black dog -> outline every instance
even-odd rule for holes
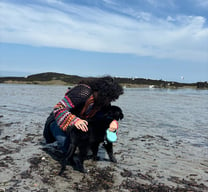
[[[103,141],[104,143],[104,146],[108,154],[110,161],[115,162],[117,161],[113,155],[113,147],[112,143],[107,140],[105,142],[104,142],[105,138],[106,132],[106,131],[109,127],[110,122],[115,119],[116,121],[123,119],[123,115],[122,111],[119,107],[115,106],[110,106],[98,113],[95,118],[88,121],[88,131],[86,132],[77,129],[76,127],[72,127],[68,134],[67,140],[68,144],[68,150],[62,163],[62,167],[60,172],[59,175],[61,175],[64,171],[66,167],[67,162],[69,161],[72,166],[77,170],[81,172],[86,172],[83,163],[86,158],[89,149],[91,149],[93,154],[93,159],[97,161],[97,156],[99,145]],[[79,153],[78,160],[75,162],[73,158],[75,151],[78,146],[79,150]]]

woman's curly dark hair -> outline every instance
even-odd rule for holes
[[[110,76],[104,76],[104,77],[93,79],[94,80],[84,81],[83,81],[79,83],[84,83],[90,86],[93,92],[97,92],[97,97],[95,101],[96,106],[103,107],[110,104],[110,102],[117,100],[119,97],[119,96],[123,94],[123,87]]]

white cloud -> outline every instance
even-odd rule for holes
[[[52,1],[57,4],[56,8],[36,5],[28,5],[4,3],[0,3],[0,42],[27,44],[35,46],[47,46],[69,48],[83,50],[102,52],[127,53],[136,54],[142,56],[148,56],[160,58],[170,58],[188,60],[203,61],[207,60],[208,40],[208,28],[204,28],[205,18],[201,17],[178,16],[174,17],[173,16],[163,19],[154,17],[149,13],[142,12],[134,13],[135,18],[126,17],[118,14],[103,11],[97,8],[93,8],[70,4],[65,4],[60,1]]]

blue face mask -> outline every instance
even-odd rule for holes
[[[115,132],[109,131],[109,129],[106,130],[107,135],[106,136],[108,141],[113,143],[114,142],[117,140],[117,135],[115,130]]]

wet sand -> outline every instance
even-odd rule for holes
[[[119,139],[114,147],[115,155],[119,163],[116,164],[109,162],[107,155],[103,156],[103,151],[101,147],[100,152],[101,160],[96,162],[89,160],[85,160],[85,166],[89,171],[85,174],[75,171],[69,164],[63,175],[59,177],[61,154],[57,150],[55,145],[45,145],[44,140],[42,136],[42,132],[44,121],[34,120],[34,115],[28,115],[26,124],[23,120],[14,121],[8,120],[8,117],[0,115],[0,192],[33,191],[46,192],[57,191],[208,191],[208,160],[204,159],[187,159],[187,155],[184,151],[183,142],[170,143],[169,140],[161,136],[157,136],[145,135],[137,137],[132,137],[128,140]],[[121,131],[120,138],[128,133]]]

